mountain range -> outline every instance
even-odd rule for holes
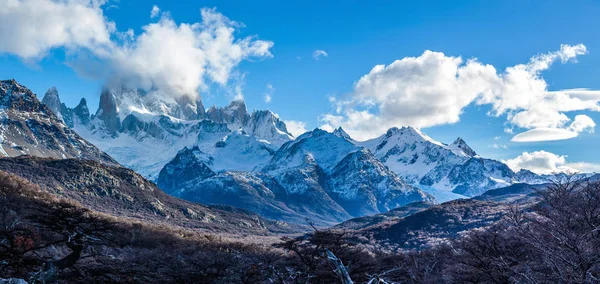
[[[348,270],[353,279],[368,281],[415,263],[406,273],[409,280],[414,271],[429,271],[443,261],[435,279],[447,279],[446,271],[474,253],[477,262],[480,249],[509,250],[508,258],[501,254],[500,262],[533,246],[507,242],[515,233],[526,232],[520,240],[532,240],[523,224],[542,224],[557,216],[569,223],[574,212],[587,219],[596,208],[598,174],[542,176],[526,170],[515,172],[499,161],[480,157],[461,137],[446,145],[411,127],[391,128],[383,136],[367,141],[356,141],[341,128],[328,132],[318,128],[293,138],[277,115],[269,111],[247,111],[244,101],[235,101],[225,107],[204,110],[201,101],[182,98],[157,102],[159,93],[104,89],[98,111],[91,115],[84,99],[73,109],[61,102],[56,88],[51,88],[40,102],[32,92],[14,80],[0,81],[1,150],[0,167],[0,212],[5,240],[0,250],[12,256],[0,264],[0,271],[46,283],[54,278],[87,281],[94,278],[102,282],[184,282],[194,275],[203,280],[208,276],[229,283],[244,279],[261,279],[270,284],[272,275],[282,275],[292,283],[297,282],[298,271],[320,270],[334,283],[333,265]],[[565,245],[552,235],[576,232],[569,227],[540,227],[534,233],[557,248]],[[564,205],[567,198],[569,210],[554,211],[547,207]],[[585,177],[584,183],[567,181]],[[463,279],[461,270],[452,279]],[[571,252],[569,245],[559,255]],[[587,241],[577,248],[589,248]],[[368,275],[375,270],[379,276]],[[573,198],[583,198],[579,204]]]
[[[330,133],[317,128],[294,138],[287,130],[285,123],[274,113],[268,110],[248,111],[243,100],[234,101],[224,107],[211,107],[206,111],[201,100],[184,96],[172,98],[158,91],[148,92],[123,88],[105,88],[101,93],[99,107],[95,114],[91,114],[84,98],[74,109],[61,102],[56,88],[50,88],[40,104],[31,92],[14,81],[2,81],[3,102],[11,102],[23,96],[34,107],[21,109],[21,116],[30,115],[24,111],[39,113],[38,117],[28,117],[26,126],[49,121],[66,137],[46,144],[65,149],[65,153],[40,152],[16,149],[9,144],[24,145],[18,135],[7,136],[2,143],[6,156],[25,154],[46,157],[93,159],[130,168],[156,183],[165,192],[189,200],[209,204],[223,204],[248,209],[268,218],[295,223],[302,223],[306,220],[321,225],[331,225],[356,217],[382,213],[413,202],[437,203],[458,198],[473,197],[492,189],[519,183],[537,184],[547,182],[547,178],[526,170],[515,172],[502,162],[481,157],[460,137],[450,144],[438,142],[413,127],[392,128],[380,137],[365,141],[355,141],[341,127]],[[14,115],[16,108],[10,105],[5,112]],[[89,147],[88,151],[69,150]]]

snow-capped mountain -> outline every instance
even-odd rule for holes
[[[269,164],[264,170],[265,171],[273,174],[278,172],[283,171],[303,165],[307,157],[314,160],[326,173],[330,173],[331,171],[344,157],[353,152],[359,151],[361,147],[355,145],[349,141],[336,135],[320,129],[316,129],[302,134],[293,141],[282,146],[277,152]]]
[[[240,99],[223,108],[213,106],[206,112],[200,99],[193,99],[189,96],[181,96],[174,98],[157,90],[148,92],[123,88],[105,88],[101,93],[99,107],[95,115],[90,115],[85,100],[72,110],[61,103],[56,88],[51,88],[43,99],[61,119],[86,139],[109,154],[122,164],[135,170],[147,178],[156,179],[161,169],[183,149],[196,146],[202,151],[214,156],[211,168],[216,171],[225,170],[249,170],[268,161],[277,148],[293,138],[277,115],[270,111],[255,111],[249,114],[244,103]]]
[[[206,112],[201,101],[187,96],[172,98],[161,92],[106,88],[101,95],[99,108],[95,115],[90,115],[84,100],[73,110],[61,103],[56,88],[51,88],[43,100],[80,134],[121,163],[156,181],[163,190],[188,199],[213,204],[229,204],[264,213],[269,217],[289,221],[299,221],[303,215],[316,222],[333,223],[352,217],[381,213],[414,201],[435,202],[434,194],[441,201],[477,195],[487,190],[520,182],[543,183],[546,179],[530,172],[515,173],[503,163],[481,157],[460,137],[450,144],[441,143],[412,127],[392,128],[380,137],[359,143],[339,127],[332,134],[317,128],[294,139],[277,115],[268,110],[248,112],[245,102],[237,100],[224,107],[211,106]]]
[[[203,152],[197,147],[183,149],[161,170],[157,183],[160,188],[178,197],[207,204],[226,204],[251,210],[260,214],[274,219],[297,223],[304,223],[307,218],[318,224],[329,225],[352,217],[326,194],[319,181],[306,185],[307,191],[299,192],[288,191],[271,175],[255,171],[223,171],[215,173],[210,167],[215,161],[211,156]],[[320,175],[307,173],[314,180],[318,180]]]
[[[296,140],[288,142],[275,152],[264,167],[255,167],[253,171],[221,171],[217,173],[208,169],[215,169],[216,155],[210,155],[197,147],[183,150],[163,168],[157,181],[160,186],[183,198],[211,204],[226,204],[241,207],[265,214],[271,218],[293,222],[306,218],[318,224],[332,224],[352,217],[383,212],[414,201],[434,202],[434,198],[426,193],[404,182],[401,178],[386,167],[366,149],[355,145],[345,138],[319,129],[300,135]],[[251,149],[254,158],[263,148]],[[233,150],[241,146],[233,145],[233,149],[225,152],[234,155]],[[238,130],[236,141],[243,134]]]
[[[465,141],[459,137],[450,145],[444,144],[431,138],[417,129],[410,127],[390,128],[385,134],[377,138],[363,142],[358,142],[357,145],[361,145],[368,149],[387,166],[393,171],[404,178],[410,183],[425,189],[433,190],[442,194],[450,192],[465,196],[474,196],[482,193],[490,189],[506,186],[516,182],[528,182],[541,183],[543,179],[531,172],[527,173],[516,174],[505,164],[495,160],[483,158],[477,155],[475,151],[469,147]]]
[[[163,167],[160,172],[157,181],[160,188],[168,192],[176,191],[183,182],[199,178],[204,179],[215,175],[216,172],[227,171],[252,171],[265,165],[272,157],[275,151],[269,143],[257,140],[240,129],[228,134],[220,140],[211,145],[207,143],[200,143],[190,148],[186,147],[178,152],[176,156]],[[204,124],[210,122],[205,119]]]
[[[332,171],[329,177],[329,194],[353,216],[362,216],[385,212],[412,202],[419,201],[424,201],[433,202],[435,199],[428,194],[408,184],[385,166],[366,149],[362,149],[348,155],[337,164]]]
[[[86,141],[64,123],[62,119],[56,116],[50,108],[40,102],[30,90],[13,80],[0,81],[0,155],[5,156],[12,156],[29,155],[41,157],[66,158],[76,158],[94,160],[110,165],[117,165],[116,161],[93,145]],[[61,105],[56,94],[56,101],[52,102],[54,107]]]
[[[343,207],[351,216],[360,216],[377,212],[383,212],[410,202],[424,200],[433,201],[432,197],[418,189],[409,185],[394,173],[389,170],[367,150],[352,143],[353,140],[346,135],[338,135],[342,132],[330,133],[320,129],[316,129],[300,136],[295,140],[284,145],[277,152],[269,164],[262,170],[275,176],[284,188],[299,192],[304,190],[304,185],[310,183],[302,182],[301,179],[307,171],[307,166],[317,165],[327,177],[327,185],[325,189],[330,197]]]

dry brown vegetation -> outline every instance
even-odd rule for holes
[[[314,233],[298,238],[285,238],[274,246],[250,244],[225,240],[217,236],[179,229],[168,225],[151,225],[90,210],[73,201],[59,198],[16,176],[0,172],[0,278],[14,277],[26,279],[31,283],[45,282],[160,283],[349,283],[350,279],[356,283],[544,283],[552,282],[571,283],[597,283],[600,271],[600,184],[575,181],[559,182],[540,192],[542,200],[532,211],[515,207],[499,222],[489,228],[471,232],[464,237],[445,245],[419,251],[396,253],[386,253],[366,248],[353,242],[351,234],[346,232],[315,229]]]

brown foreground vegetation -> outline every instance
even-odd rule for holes
[[[231,283],[506,283],[598,283],[600,278],[600,184],[581,181],[558,182],[547,189],[539,192],[542,201],[531,210],[513,207],[508,214],[493,226],[473,231],[459,239],[430,249],[391,253],[368,249],[353,242],[352,233],[321,229],[300,238],[285,238],[274,245],[249,244],[222,239],[218,236],[189,231],[165,225],[153,225],[93,211],[71,200],[59,198],[16,176],[0,171],[0,278],[21,278],[31,283]]]

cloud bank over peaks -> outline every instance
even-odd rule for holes
[[[541,150],[543,151],[528,152],[524,152],[519,156],[513,159],[506,160],[502,161],[507,164],[512,170],[517,171],[522,169],[526,169],[539,174],[551,174],[561,172],[573,173],[578,172],[589,173],[600,172],[600,164],[581,162],[567,162],[567,156],[563,155],[559,155]]]
[[[202,22],[190,24],[185,23],[177,24],[168,13],[162,13],[160,20],[143,27],[143,32],[129,41],[125,41],[120,47],[114,51],[109,60],[113,68],[114,76],[130,84],[134,84],[144,89],[153,88],[166,89],[176,94],[194,94],[198,88],[206,89],[212,82],[223,86],[228,83],[234,69],[243,60],[253,57],[263,58],[272,56],[269,50],[274,43],[268,41],[258,40],[253,37],[236,39],[233,34],[241,25],[228,19],[214,9],[201,9]]]
[[[576,57],[587,53],[586,47],[581,43],[576,45],[563,45],[556,51],[533,56],[528,63],[512,66],[499,73],[493,65],[480,63],[476,58],[464,60],[460,57],[448,56],[443,53],[427,50],[418,57],[407,57],[395,61],[388,65],[377,65],[355,83],[353,91],[345,97],[332,100],[336,112],[323,115],[321,119],[324,128],[341,126],[354,137],[360,140],[376,137],[389,128],[395,126],[411,126],[422,128],[459,122],[465,107],[471,104],[490,106],[489,115],[497,117],[505,116],[509,125],[508,129],[526,129],[524,133],[517,134],[512,141],[517,142],[541,141],[573,138],[583,132],[593,132],[595,124],[588,115],[579,115],[572,119],[566,113],[573,111],[600,111],[600,90],[574,89],[554,91],[548,91],[548,86],[542,75],[553,63],[575,62]]]
[[[244,25],[231,20],[214,9],[205,8],[200,10],[201,21],[194,23],[177,23],[168,12],[161,12],[159,7],[153,5],[150,15],[156,21],[143,26],[141,34],[136,34],[130,29],[122,33],[116,29],[116,24],[105,17],[102,8],[105,1],[0,0],[0,53],[7,53],[15,55],[25,60],[39,60],[48,54],[52,49],[63,48],[67,51],[68,65],[83,75],[107,79],[111,84],[122,84],[129,88],[160,89],[174,97],[185,96],[197,96],[198,90],[207,90],[212,83],[241,92],[235,87],[228,87],[232,77],[239,73],[234,71],[241,61],[253,58],[264,58],[273,57],[270,52],[273,42],[258,39],[254,36],[238,38],[234,35]]]

